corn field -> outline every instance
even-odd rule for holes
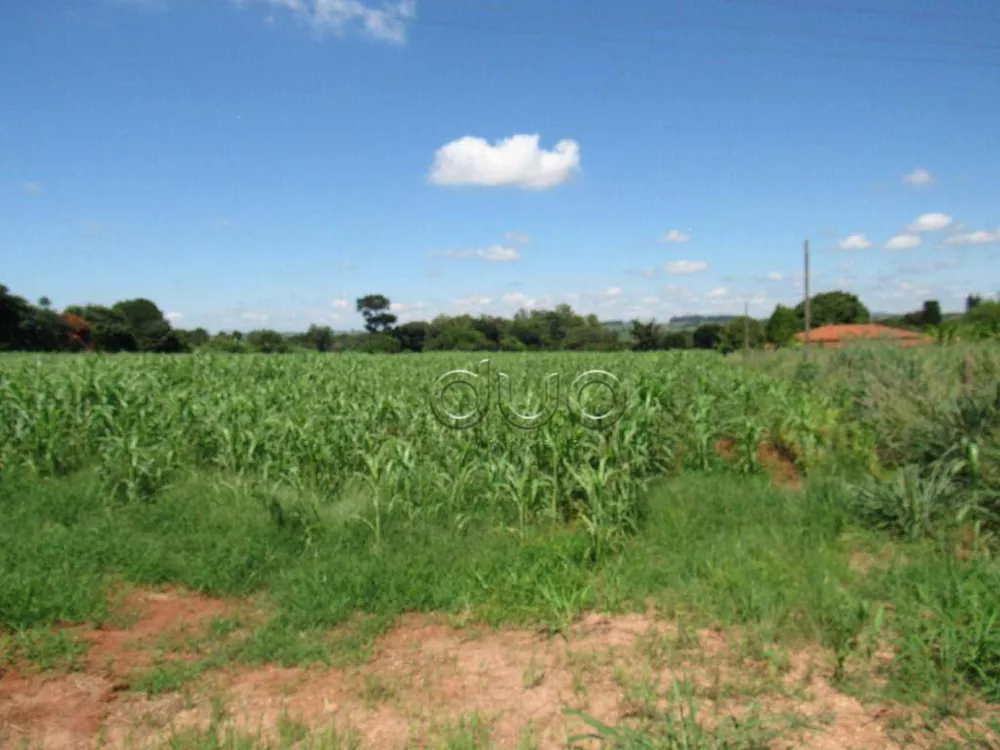
[[[497,408],[496,381],[490,386],[491,407],[485,420],[469,429],[451,429],[436,419],[429,400],[435,380],[451,369],[475,369],[478,356],[448,353],[416,357],[353,355],[240,356],[214,355],[9,356],[0,360],[0,462],[5,470],[28,471],[43,477],[85,470],[98,470],[110,495],[124,502],[150,502],[169,484],[189,472],[208,472],[267,497],[277,518],[294,516],[304,523],[335,508],[369,527],[376,544],[386,523],[434,514],[458,525],[486,511],[515,533],[544,520],[585,525],[597,546],[635,529],[642,519],[642,500],[648,481],[683,470],[761,472],[757,446],[762,440],[790,448],[803,471],[833,454],[853,450],[862,460],[870,451],[861,434],[854,434],[833,402],[790,381],[735,367],[715,354],[685,353],[562,353],[493,355],[490,366],[511,376],[514,408],[528,414],[543,404],[545,375],[560,372],[562,405],[546,425],[527,431],[504,419]],[[582,424],[565,405],[566,386],[574,376],[594,368],[612,373],[624,387],[626,410],[618,421],[601,431]],[[601,388],[587,388],[581,396],[590,413],[603,413]],[[722,462],[715,446],[725,438],[735,450],[735,459]]]

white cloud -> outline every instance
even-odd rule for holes
[[[513,305],[519,305],[524,303],[529,300],[526,295],[520,292],[512,292],[504,295],[503,299],[505,303]]]
[[[982,230],[969,233],[957,234],[950,237],[945,241],[950,245],[980,245],[991,244],[1000,242],[1000,227],[993,231]]]
[[[612,287],[605,290],[605,295],[609,297],[617,297],[622,294],[622,290],[617,287]]]
[[[771,272],[767,274],[767,279],[771,281],[780,281],[783,279],[783,275],[778,272]]]
[[[183,314],[178,312],[168,312],[165,316],[166,319],[172,322],[179,320],[183,317]]]
[[[349,307],[349,301],[346,299],[335,299],[332,304],[334,308],[341,308],[341,309]]]
[[[526,244],[530,243],[530,238],[527,234],[512,232],[508,232],[505,237],[506,241],[518,244]]]
[[[269,316],[265,314],[246,312],[241,315],[244,320],[256,322],[264,322],[268,320]]]
[[[493,245],[484,249],[469,249],[440,251],[433,254],[448,258],[456,259],[460,258],[477,257],[490,262],[507,262],[519,260],[521,256],[518,250],[512,247],[499,245]]]
[[[389,308],[393,311],[402,311],[406,309],[406,305],[399,303],[391,303]]]
[[[690,233],[684,233],[676,229],[672,229],[660,238],[660,242],[667,243],[681,243],[689,241],[691,237]]]
[[[511,186],[531,190],[544,190],[553,188],[569,181],[580,166],[579,144],[572,140],[560,140],[553,151],[539,149],[540,136],[518,134],[492,145],[486,139],[467,136],[446,144],[436,152],[429,182],[441,185]]]
[[[459,307],[465,307],[484,306],[488,305],[492,302],[492,298],[488,296],[474,296],[476,295],[466,298],[454,300],[454,304]]]
[[[727,294],[727,289],[724,287],[717,287],[707,292],[705,296],[710,299],[717,299],[725,297]]]
[[[657,296],[648,296],[640,299],[640,304],[646,306],[659,304],[660,300]]]
[[[937,231],[948,227],[952,222],[952,217],[941,213],[928,213],[919,217],[908,229],[912,232],[922,232]]]
[[[706,270],[709,265],[705,262],[700,262],[684,260],[667,263],[667,269],[668,273],[676,275],[694,273]]]
[[[870,247],[871,243],[864,233],[855,233],[843,239],[838,243],[840,248],[843,250],[861,250]]]
[[[921,240],[919,236],[908,234],[902,234],[892,237],[884,246],[885,250],[895,251],[915,248],[921,244]]]
[[[565,295],[568,300],[572,301],[576,301],[580,299],[580,294],[576,292],[572,292]]]
[[[695,301],[698,299],[698,295],[689,288],[684,286],[674,285],[668,285],[663,288],[663,292],[668,295],[675,297],[679,297],[687,301]]]
[[[856,265],[856,261],[852,260],[844,263],[837,266],[837,270],[846,271],[852,269]]]
[[[286,10],[308,23],[316,31],[342,35],[349,25],[357,24],[372,38],[395,43],[406,42],[406,23],[416,17],[417,0],[403,0],[393,3],[386,3],[379,9],[359,0],[231,0],[236,5],[262,4]],[[267,17],[273,22],[273,14]]]
[[[918,168],[904,176],[903,180],[911,185],[920,186],[926,186],[934,183],[933,175],[927,170],[922,168]]]
[[[24,183],[23,188],[24,192],[31,194],[40,194],[44,192],[44,189],[41,183],[36,181],[29,181]]]

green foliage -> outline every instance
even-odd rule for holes
[[[965,315],[963,323],[967,334],[973,339],[994,339],[1000,337],[1000,302],[987,301],[978,303]]]
[[[693,346],[698,349],[715,350],[722,344],[723,328],[721,325],[708,323],[698,326],[694,331],[692,335]]]
[[[289,344],[281,333],[273,330],[256,330],[249,333],[246,338],[246,344],[250,351],[262,353],[287,353],[291,350]]]
[[[720,347],[726,353],[744,348],[745,342],[751,349],[759,346],[763,341],[763,333],[759,321],[741,316],[727,323],[723,328],[721,335]]]
[[[148,299],[139,298],[116,303],[111,310],[120,316],[134,339],[138,351],[162,352],[179,350],[176,339],[172,334],[170,325],[157,305]]]
[[[638,351],[650,351],[662,348],[662,341],[655,321],[651,321],[644,323],[638,320],[632,321],[632,328],[631,332],[633,341],[633,350]]]
[[[321,352],[327,352],[332,350],[336,338],[332,329],[328,326],[320,326],[312,324],[304,336],[305,343],[311,348]]]
[[[871,317],[869,310],[856,295],[841,291],[832,291],[819,294],[810,298],[810,308],[811,326],[816,327],[827,325],[865,323],[869,322]],[[795,314],[800,323],[804,328],[804,321],[805,309],[804,302],[800,302],[794,309]]]
[[[383,333],[389,331],[398,318],[390,312],[392,303],[386,296],[379,294],[370,294],[356,299],[356,309],[363,317],[365,321],[365,329],[370,333]]]
[[[803,328],[800,320],[794,309],[778,304],[768,321],[765,328],[765,338],[767,342],[780,346],[786,345]]]

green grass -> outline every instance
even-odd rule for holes
[[[160,661],[131,677],[132,688],[152,693],[177,689],[225,663],[346,664],[363,662],[375,637],[406,612],[447,613],[492,625],[529,625],[559,632],[585,610],[644,610],[648,601],[687,628],[710,625],[739,631],[746,657],[779,660],[782,649],[820,643],[841,689],[925,703],[939,717],[968,711],[970,696],[1000,702],[999,564],[989,553],[997,496],[997,357],[982,348],[967,384],[952,354],[833,354],[809,378],[778,363],[762,374],[709,353],[496,355],[493,363],[528,385],[524,404],[539,404],[544,373],[607,369],[625,382],[631,407],[608,432],[588,431],[563,410],[540,431],[522,431],[492,415],[479,426],[458,432],[436,423],[426,400],[433,379],[447,370],[474,365],[475,356],[379,357],[350,356],[0,357],[0,642],[3,661],[27,660],[45,668],[75,668],[85,646],[57,624],[112,622],[111,594],[122,583],[142,586],[177,585],[212,596],[256,599],[264,618],[220,623],[197,645],[195,662]],[[760,439],[790,450],[809,480],[801,493],[775,488],[755,456]],[[687,745],[653,734],[620,747],[732,747],[711,736]],[[981,547],[955,555],[956,530],[974,521],[985,531]],[[890,646],[899,656],[890,667],[876,667],[874,653]],[[719,458],[715,443],[724,437],[735,446],[733,460]],[[879,561],[862,572],[851,562],[861,554]],[[865,678],[880,669],[885,687]]]
[[[776,490],[765,481],[710,474],[683,476],[652,491],[645,527],[614,555],[594,563],[584,528],[538,526],[523,536],[500,532],[487,514],[457,530],[421,521],[388,525],[384,545],[372,551],[368,536],[357,527],[331,520],[316,528],[312,545],[275,526],[263,506],[207,479],[180,486],[153,504],[105,508],[99,481],[72,477],[43,482],[7,482],[6,504],[11,522],[1,530],[4,566],[0,580],[0,612],[25,658],[51,661],[51,654],[74,653],[73,641],[47,641],[37,635],[45,626],[67,621],[100,623],[107,620],[110,588],[122,580],[141,585],[178,584],[206,594],[224,596],[263,595],[272,613],[267,620],[242,630],[223,627],[215,637],[226,642],[202,654],[208,665],[228,662],[339,663],[362,660],[373,638],[406,611],[466,613],[489,624],[543,624],[557,632],[584,610],[641,610],[650,598],[664,614],[690,624],[740,628],[752,649],[820,642],[843,676],[871,665],[865,646],[874,637],[889,638],[902,655],[891,677],[895,695],[932,701],[947,713],[974,690],[995,701],[1000,680],[996,617],[1000,564],[987,558],[960,560],[930,542],[890,542],[888,564],[862,574],[849,567],[850,556],[876,537],[855,532],[836,482],[817,482],[801,493]],[[134,677],[133,688],[153,692],[171,691],[200,674],[200,665],[166,661]],[[57,531],[49,524],[53,515],[61,519]]]

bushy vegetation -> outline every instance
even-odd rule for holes
[[[804,304],[791,308],[779,304],[766,321],[740,316],[679,316],[664,324],[641,320],[601,322],[595,315],[581,316],[568,305],[559,305],[553,310],[520,310],[511,318],[486,315],[439,316],[429,321],[398,322],[388,297],[376,293],[357,298],[355,307],[364,320],[364,331],[336,332],[328,325],[313,324],[303,333],[284,333],[270,329],[210,333],[204,329],[175,329],[156,303],[146,299],[125,300],[108,307],[93,304],[68,306],[60,315],[44,297],[36,307],[0,285],[0,351],[77,351],[173,353],[199,351],[226,353],[360,352],[374,354],[445,351],[652,351],[698,349],[729,353],[742,349],[796,346],[795,335],[804,329]],[[943,317],[937,301],[927,301],[921,311],[881,321],[891,326],[924,331],[944,343],[956,340],[996,340],[1000,334],[1000,303],[986,302],[970,294],[965,315]],[[868,322],[872,315],[855,295],[839,291],[819,293],[810,299],[812,325]]]

